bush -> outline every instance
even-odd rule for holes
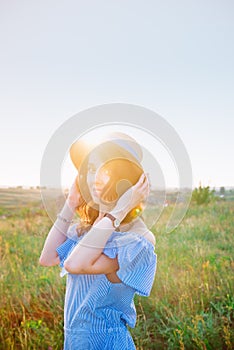
[[[215,199],[215,194],[214,196],[215,190],[210,190],[210,188],[209,186],[203,187],[200,185],[199,187],[194,189],[192,193],[192,201],[195,201],[198,205],[202,204],[206,204]]]

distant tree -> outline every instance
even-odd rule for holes
[[[209,186],[203,187],[200,185],[199,187],[194,189],[192,193],[192,201],[196,202],[198,205],[205,204],[209,203],[209,202],[215,198],[214,194],[215,192],[215,190],[210,190],[210,188]]]
[[[223,186],[221,187],[220,188],[220,195],[225,195],[225,187]]]

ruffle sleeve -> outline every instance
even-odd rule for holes
[[[120,235],[117,234],[108,241],[103,251],[104,254],[111,258],[117,257],[119,265],[119,269],[116,273],[123,283],[134,289],[137,294],[143,296],[149,296],[153,285],[157,264],[157,256],[154,251],[154,246],[143,236],[133,233],[120,233]]]

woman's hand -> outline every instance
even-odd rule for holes
[[[111,214],[118,218],[122,221],[129,211],[133,209],[135,207],[141,202],[145,201],[147,198],[149,194],[150,190],[150,186],[149,181],[147,175],[143,173],[136,184],[131,187],[121,196],[117,202],[117,203],[113,210],[111,210]]]
[[[68,197],[67,198],[67,202],[69,206],[71,209],[75,209],[79,206],[81,201],[81,197],[79,189],[77,185],[77,178],[76,178],[69,191]]]
[[[147,176],[144,172],[140,177],[137,183],[128,189],[120,198],[122,198],[121,201],[126,200],[126,206],[131,210],[141,202],[145,201],[147,198],[149,194],[150,187],[149,185],[149,181]]]

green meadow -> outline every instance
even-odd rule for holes
[[[234,200],[215,200],[205,205],[198,205],[192,202],[181,224],[171,233],[165,233],[165,227],[172,208],[171,204],[165,208],[160,219],[152,229],[156,237],[157,243],[155,250],[158,256],[158,264],[155,282],[149,298],[135,296],[135,302],[138,315],[136,328],[130,330],[138,350],[147,349],[203,349],[226,349],[230,350],[234,348],[234,282]],[[63,342],[63,304],[65,288],[65,278],[59,278],[59,267],[44,268],[38,265],[38,259],[46,236],[51,226],[51,222],[41,204],[39,190],[0,189],[0,257],[1,261],[0,278],[0,349],[30,349],[61,350]]]

